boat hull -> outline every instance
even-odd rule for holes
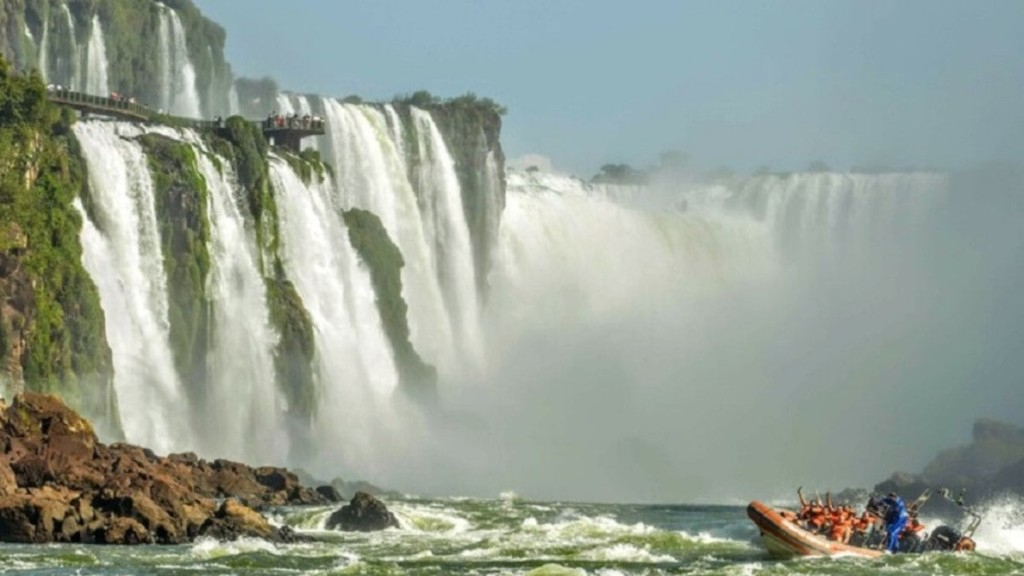
[[[773,557],[782,559],[803,556],[851,555],[872,558],[884,555],[884,551],[848,545],[833,541],[803,529],[794,523],[783,518],[776,509],[757,501],[752,501],[747,508],[748,517],[757,525],[766,548]]]

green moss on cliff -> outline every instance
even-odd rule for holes
[[[401,268],[405,265],[400,251],[389,237],[378,216],[365,210],[352,209],[342,212],[351,243],[369,269],[384,330],[392,346],[401,381],[406,392],[420,398],[434,398],[436,394],[437,369],[422,360],[411,344],[407,316],[407,305],[402,296]]]
[[[285,150],[278,150],[278,154],[286,161],[306,185],[310,185],[315,178],[318,183],[322,183],[328,173],[333,176],[333,171],[330,165],[323,162],[320,154],[318,150],[311,148],[306,148],[296,155]]]
[[[275,366],[278,380],[288,400],[289,409],[292,414],[301,417],[307,417],[314,412],[317,396],[313,368],[315,345],[312,321],[301,300],[294,286],[286,277],[279,263],[275,268],[275,276],[268,284],[267,298],[271,321],[280,333],[280,341],[275,354]]]
[[[79,409],[118,431],[116,400],[113,389],[111,352],[106,342],[104,318],[96,288],[81,264],[82,250],[79,241],[81,219],[71,202],[86,184],[84,166],[70,131],[70,118],[45,101],[45,87],[39,75],[19,76],[0,58],[0,234],[7,238],[0,245],[0,300],[11,305],[0,310],[0,321],[4,334],[4,362],[0,364],[0,373],[7,372],[9,379],[31,390],[59,394]],[[16,347],[21,356],[9,357]]]
[[[257,239],[263,254],[261,265],[266,276],[268,264],[277,253],[278,243],[277,211],[270,184],[268,160],[269,145],[260,127],[238,116],[232,116],[225,121],[225,128],[217,134],[207,134],[207,140],[213,150],[230,160],[235,167],[238,180],[245,192],[249,211],[256,223]]]
[[[225,158],[234,166],[239,185],[243,188],[250,217],[254,223],[262,256],[260,262],[267,287],[267,303],[271,321],[280,336],[275,355],[275,367],[278,384],[288,400],[291,414],[296,420],[308,420],[315,410],[317,394],[313,365],[315,346],[312,321],[292,283],[286,278],[278,251],[279,241],[276,205],[270,183],[268,157],[269,146],[260,128],[236,115],[226,121],[224,130],[206,134],[207,142],[213,151]],[[311,177],[314,173],[322,174],[323,168],[315,159],[304,154],[299,156],[285,155],[288,161]]]
[[[168,281],[170,333],[171,344],[178,371],[201,392],[206,378],[206,356],[212,319],[209,301],[205,293],[205,287],[211,264],[208,249],[210,230],[206,183],[197,169],[195,154],[191,146],[157,134],[148,134],[138,138],[147,153],[155,188],[155,195],[165,267]]]

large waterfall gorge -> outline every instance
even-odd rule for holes
[[[873,397],[933,358],[932,341],[911,331],[936,316],[935,269],[923,255],[945,197],[946,176],[930,174],[797,174],[648,188],[599,186],[555,175],[510,172],[505,210],[501,211],[499,164],[487,157],[483,216],[495,230],[490,270],[475,270],[469,223],[446,139],[428,113],[414,109],[406,123],[392,106],[366,106],[295,95],[278,98],[278,111],[323,116],[328,134],[309,141],[336,173],[322,183],[305,184],[281,158],[269,161],[285,270],[310,314],[315,328],[317,409],[307,429],[297,430],[274,375],[273,350],[279,336],[269,323],[260,251],[229,162],[206,149],[195,133],[149,128],[193,145],[209,194],[211,273],[205,291],[215,319],[206,362],[212,385],[200,395],[177,372],[170,347],[167,280],[163,265],[152,181],[142,147],[132,140],[144,130],[125,124],[81,121],[75,129],[90,169],[90,204],[82,206],[84,263],[100,290],[115,367],[115,386],[127,439],[162,452],[187,450],[259,463],[300,465],[321,476],[367,477],[396,487],[491,494],[496,487],[605,500],[630,489],[657,494],[734,495],[730,483],[708,479],[738,477],[769,462],[778,446],[840,452],[871,432],[816,411],[798,416],[821,437],[799,438],[774,422],[798,401],[891,413]],[[376,214],[403,255],[402,281],[412,344],[440,372],[440,406],[426,414],[402,401],[394,358],[381,325],[368,272],[349,242],[340,210],[360,207]],[[171,9],[161,9],[158,36],[165,110],[198,117],[200,102],[179,19]],[[39,56],[43,73],[62,71],[76,89],[105,91],[106,59],[99,22],[77,34],[66,4],[61,6],[76,54],[66,63]],[[751,445],[745,462],[701,451],[690,439],[711,435]],[[843,458],[829,463],[837,479],[857,479],[858,467]],[[919,358],[895,358],[888,352],[902,336]],[[899,402],[912,403],[920,386],[899,393]],[[893,453],[881,467],[899,467],[905,454]],[[477,275],[486,276],[489,293],[478,293]],[[751,397],[742,412],[729,398]],[[558,468],[557,478],[535,472]],[[788,480],[801,470],[778,471]]]
[[[252,227],[240,210],[241,195],[228,161],[207,150],[195,133],[99,121],[78,123],[75,129],[88,164],[92,194],[83,234],[86,267],[99,286],[115,356],[115,383],[128,439],[162,450],[187,450],[254,461],[285,462],[302,453],[302,464],[326,474],[348,469],[376,474],[381,451],[404,442],[393,415],[392,396],[398,380],[390,346],[384,335],[369,274],[350,245],[341,211],[357,205],[379,210],[388,228],[404,246],[406,292],[415,342],[422,342],[425,357],[449,375],[465,362],[480,368],[481,336],[468,233],[452,159],[430,115],[415,110],[414,135],[424,153],[421,168],[410,179],[395,140],[376,151],[364,145],[392,132],[383,122],[378,128],[384,132],[359,133],[370,125],[358,123],[340,138],[354,139],[369,155],[376,155],[381,172],[365,174],[349,169],[321,183],[305,184],[285,161],[272,157],[270,164],[285,270],[311,316],[315,328],[318,407],[311,429],[318,445],[296,447],[285,416],[288,408],[276,387],[272,353],[277,338],[267,320],[266,290],[258,266],[260,254]],[[155,131],[192,145],[209,194],[211,274],[205,290],[215,318],[207,363],[213,386],[199,395],[175,371],[169,340],[168,300],[152,181],[142,148],[134,139],[146,130]],[[355,177],[377,183],[376,195],[356,196]],[[380,112],[360,106],[346,113],[364,120]]]
[[[424,489],[456,486],[472,492],[503,483],[529,490],[530,476],[515,469],[524,463],[543,467],[584,445],[584,437],[615,450],[616,457],[589,448],[575,453],[565,483],[580,483],[598,467],[619,471],[609,487],[636,481],[616,459],[661,460],[671,444],[658,423],[698,433],[713,424],[695,414],[673,420],[674,402],[713,408],[723,397],[710,391],[729,382],[736,394],[758,394],[757,378],[744,365],[724,366],[722,346],[744,356],[790,322],[771,307],[798,307],[797,299],[821,293],[818,284],[790,285],[795,271],[828,270],[822,263],[799,261],[801,245],[865,246],[864,239],[900,229],[943,195],[944,177],[931,175],[763,177],[687,188],[670,209],[636,208],[635,198],[647,190],[601,187],[554,175],[511,173],[486,306],[472,288],[465,219],[444,144],[426,113],[417,114],[415,142],[437,152],[435,165],[410,173],[400,125],[388,121],[388,109],[338,104],[330,133],[319,146],[349,154],[336,177],[306,185],[281,158],[270,162],[285,267],[315,325],[318,404],[308,435],[295,436],[287,421],[288,407],[274,381],[272,350],[277,337],[267,320],[265,286],[258,270],[259,251],[228,162],[205,149],[194,133],[158,130],[194,146],[209,193],[212,270],[206,291],[216,317],[208,358],[212,386],[199,401],[176,373],[168,340],[167,295],[150,174],[133,125],[83,121],[75,127],[89,166],[93,202],[82,234],[87,268],[99,285],[115,360],[117,394],[128,439],[161,450],[194,450],[206,456],[296,464],[323,475],[356,474],[401,485],[418,469]],[[392,353],[382,329],[368,272],[350,245],[340,211],[356,205],[377,211],[406,258],[403,280],[415,346],[440,369],[443,417],[419,416],[394,394],[398,381]],[[635,436],[617,438],[601,423],[617,418],[636,419]],[[649,477],[679,482],[679,473],[670,468]],[[801,241],[791,238],[794,227],[807,236]],[[451,466],[423,466],[437,459]],[[596,400],[607,393],[618,402]]]

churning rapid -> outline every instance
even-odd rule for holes
[[[768,561],[763,549],[754,543],[756,530],[739,507],[718,506],[602,504],[524,501],[509,493],[498,499],[390,499],[388,505],[402,523],[403,529],[369,533],[324,530],[331,507],[278,510],[273,520],[315,538],[309,543],[278,545],[254,538],[223,542],[205,538],[186,546],[0,545],[0,555],[8,564],[29,571],[50,572],[73,565],[79,573],[98,576],[117,574],[159,574],[193,571],[198,563],[206,574],[275,573],[385,575],[396,574],[507,575],[648,575],[827,574],[859,576],[886,572],[917,575],[969,573],[1014,574],[1023,570],[1024,531],[1019,500],[994,502],[982,511],[991,522],[983,525],[977,554],[899,554],[873,560],[858,558],[801,558],[782,562]],[[938,519],[925,518],[927,524],[937,526]]]

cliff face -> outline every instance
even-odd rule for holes
[[[429,401],[436,399],[437,372],[435,368],[424,361],[412,345],[407,317],[408,306],[402,295],[401,269],[405,264],[401,252],[389,237],[379,218],[370,212],[358,209],[350,209],[343,213],[351,243],[363,262],[368,266],[376,295],[376,302],[384,330],[392,347],[403,390],[412,397]]]
[[[72,203],[85,185],[84,169],[76,151],[77,144],[69,132],[70,118],[45,102],[45,87],[40,78],[15,76],[7,63],[0,59],[0,360],[0,379],[6,394],[21,389],[58,393],[71,404],[97,420],[107,436],[120,436],[112,374],[111,352],[106,339],[104,320],[96,288],[81,264],[82,250],[79,239],[81,220]]]
[[[48,82],[85,92],[98,93],[101,89],[133,97],[155,109],[167,107],[172,92],[184,89],[175,75],[186,65],[195,73],[194,95],[199,105],[198,113],[207,117],[228,112],[232,73],[223,55],[226,34],[220,26],[204,18],[190,0],[166,0],[161,3],[151,0],[0,0],[0,53],[20,70],[38,70]],[[181,37],[175,36],[178,29],[184,33]]]

